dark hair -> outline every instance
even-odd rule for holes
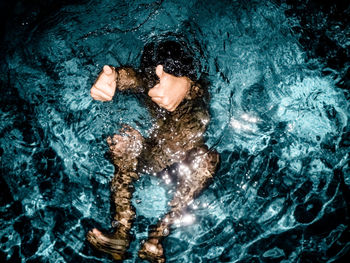
[[[197,71],[198,66],[194,59],[192,52],[178,42],[169,40],[158,43],[153,42],[146,45],[142,54],[140,66],[142,71],[150,73],[156,66],[160,64],[164,66],[164,71],[170,74],[177,76],[188,76],[191,80],[196,81],[198,72]]]

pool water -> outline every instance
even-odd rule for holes
[[[110,257],[92,249],[85,239],[86,232],[94,226],[110,230],[111,210],[109,185],[114,169],[107,157],[106,137],[117,131],[123,123],[134,126],[146,137],[153,121],[136,94],[118,94],[112,102],[102,103],[91,100],[89,89],[104,64],[139,66],[141,51],[146,43],[172,37],[180,39],[192,47],[201,63],[200,71],[206,73],[210,82],[210,108],[211,118],[206,135],[206,144],[220,152],[221,164],[213,182],[190,207],[187,221],[177,226],[164,243],[168,262],[340,262],[349,256],[350,242],[349,95],[349,6],[338,1],[326,4],[319,1],[239,1],[149,0],[129,1],[88,0],[82,1],[20,1],[12,3],[1,45],[0,81],[1,85],[0,126],[1,157],[0,262],[113,262]],[[143,262],[136,256],[141,240],[147,237],[147,227],[164,214],[173,189],[155,178],[145,175],[135,183],[134,205],[138,214],[132,231],[134,237],[126,262]]]

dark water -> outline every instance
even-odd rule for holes
[[[211,121],[206,135],[208,144],[221,154],[222,163],[213,183],[192,205],[189,215],[194,220],[191,225],[177,227],[165,242],[167,262],[338,262],[346,260],[350,247],[349,216],[350,182],[349,157],[349,63],[350,52],[349,5],[341,2],[324,3],[319,1],[141,1],[61,1],[42,1],[2,2],[2,16],[7,18],[1,49],[0,155],[1,159],[0,262],[113,262],[110,258],[91,249],[85,240],[85,234],[93,226],[110,229],[109,182],[113,174],[113,167],[106,157],[107,146],[104,139],[127,122],[145,135],[153,122],[135,95],[119,94],[112,103],[93,102],[89,95],[90,87],[103,64],[139,66],[140,53],[146,43],[169,37],[178,38],[193,46],[211,83]],[[147,227],[165,213],[170,189],[154,178],[143,176],[136,184],[134,203],[138,215],[133,229],[134,241],[131,245],[129,262],[141,262],[136,253],[140,242],[147,234]]]

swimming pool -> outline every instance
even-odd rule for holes
[[[349,218],[349,92],[349,7],[340,3],[326,4],[310,1],[294,4],[298,1],[172,1],[166,0],[114,1],[101,0],[97,1],[65,1],[61,3],[35,1],[36,5],[30,5],[25,1],[15,5],[5,32],[1,55],[1,123],[0,127],[1,183],[0,253],[2,262],[113,262],[109,257],[93,250],[85,240],[86,232],[93,227],[110,228],[110,193],[109,184],[114,169],[105,154],[107,150],[105,138],[127,123],[146,135],[153,122],[135,94],[118,94],[113,102],[103,103],[91,101],[89,89],[103,64],[139,66],[141,51],[145,43],[171,37],[180,39],[192,46],[201,62],[201,71],[207,73],[211,84],[211,120],[206,135],[208,145],[215,148],[221,155],[221,165],[213,182],[193,204],[189,213],[194,220],[190,225],[177,227],[164,243],[168,262],[333,262],[344,258],[350,247]],[[156,179],[145,175],[136,184],[133,202],[137,212],[128,262],[143,262],[136,256],[140,241],[146,237],[148,224],[154,224],[165,211],[172,189]]]

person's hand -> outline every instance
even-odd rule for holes
[[[163,65],[158,65],[156,69],[156,73],[160,80],[160,82],[151,89],[149,90],[148,94],[154,102],[158,104],[161,107],[171,112],[175,110],[185,97],[187,93],[191,87],[191,80],[186,77],[176,77],[163,71]]]
[[[116,88],[116,72],[114,68],[110,66],[106,65],[105,64],[102,71],[95,82],[90,91],[91,97],[96,100],[103,101],[111,101],[114,95]]]

